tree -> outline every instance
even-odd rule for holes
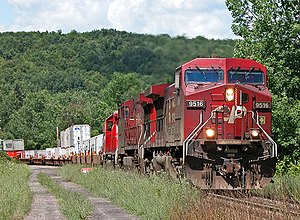
[[[238,40],[233,54],[238,57],[243,57],[252,58],[262,63],[267,66],[269,79],[269,88],[274,95],[273,102],[273,131],[275,138],[279,144],[280,156],[287,155],[294,157],[300,157],[299,150],[300,121],[299,117],[300,107],[300,91],[299,87],[300,81],[300,14],[300,6],[299,1],[281,0],[226,0],[226,4],[232,15],[233,19],[232,29],[234,33],[243,39]]]
[[[299,85],[300,81],[300,20],[300,6],[299,1],[281,0],[226,0],[226,4],[232,15],[233,19],[232,30],[238,36],[243,38],[238,40],[233,54],[238,57],[244,57],[253,58],[263,63],[268,67],[269,75],[269,82],[272,93],[280,95],[285,94],[289,97],[299,99],[300,95]]]
[[[124,74],[115,72],[111,80],[103,91],[103,96],[101,97],[105,97],[107,102],[109,106],[111,106],[112,110],[116,110],[120,104],[122,102],[137,95],[144,89],[147,87],[147,84],[141,80],[139,75],[135,73],[130,73]]]
[[[55,129],[57,125],[57,121],[59,110],[61,107],[57,101],[51,96],[49,92],[43,90],[37,93],[32,93],[28,94],[24,100],[23,106],[12,114],[9,121],[7,125],[8,130],[13,134],[14,138],[20,138],[25,139],[27,148],[35,149],[39,149],[49,147],[55,145]]]

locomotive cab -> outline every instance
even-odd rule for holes
[[[181,85],[180,92],[184,97],[183,115],[184,125],[183,158],[186,175],[194,184],[202,188],[232,189],[259,188],[263,187],[270,182],[275,172],[277,146],[271,137],[271,96],[266,84],[266,70],[264,66],[252,60],[240,59],[195,59],[181,66]]]

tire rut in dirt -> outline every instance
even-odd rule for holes
[[[93,220],[97,220],[101,219],[106,220],[118,219],[127,220],[135,220],[140,219],[132,215],[127,213],[119,207],[111,203],[111,202],[104,198],[98,197],[94,195],[90,192],[76,184],[65,180],[57,174],[56,170],[52,169],[46,169],[44,173],[48,175],[54,180],[66,189],[80,193],[92,203],[94,207],[94,211],[92,216],[91,216],[86,219]]]
[[[43,172],[45,168],[44,167],[34,166],[30,166],[32,173],[29,179],[29,186],[31,190],[34,194],[30,212],[29,213],[25,220],[38,220],[36,219],[43,220],[65,220],[64,216],[61,213],[59,209],[59,205],[57,199],[51,194],[38,182],[37,175],[41,172]]]

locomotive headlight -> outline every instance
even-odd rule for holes
[[[230,88],[229,88],[227,89],[226,90],[226,101],[232,101],[234,98],[234,89]]]
[[[251,132],[251,136],[254,140],[255,139],[259,138],[259,131],[255,129],[254,128]]]
[[[206,134],[207,138],[213,138],[215,134],[215,133],[214,129],[210,128],[209,128],[207,129],[206,130]]]

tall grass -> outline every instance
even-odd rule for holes
[[[271,219],[275,220],[292,219],[296,219],[288,210],[286,206],[282,207],[282,212],[274,212],[267,209],[258,208],[254,206],[241,203],[220,200],[215,198],[206,197],[201,200],[195,201],[190,201],[187,208],[178,207],[174,207],[171,218],[174,220],[222,220],[236,220],[247,219],[252,220]]]
[[[27,165],[22,164],[12,160],[4,153],[0,151],[0,219],[23,219],[30,209],[33,196],[28,185],[28,180],[30,175],[30,171]]]
[[[98,195],[106,197],[128,210],[128,211],[137,215],[144,219],[205,219],[209,220],[230,219],[294,219],[295,217],[289,211],[289,202],[283,203],[282,212],[278,213],[263,209],[259,209],[254,206],[223,201],[205,196],[198,190],[185,184],[180,184],[166,176],[155,176],[145,177],[133,172],[125,172],[121,170],[108,170],[100,168],[95,168],[93,172],[86,174],[80,173],[81,166],[75,165],[65,166],[59,171],[61,175],[87,188]],[[275,178],[275,182],[263,190],[257,191],[269,197],[271,195],[276,199],[280,195],[284,195],[295,198],[299,198],[299,186],[300,182],[298,177],[285,176]]]
[[[63,215],[67,217],[67,219],[75,220],[80,219],[85,219],[90,215],[92,214],[93,210],[92,204],[87,200],[80,194],[75,192],[71,192],[71,191],[65,189],[53,180],[50,177],[43,173],[39,173],[38,176],[38,180],[41,184],[41,185],[46,187],[50,193],[54,194],[57,198],[59,202],[60,208]]]
[[[288,175],[284,176],[274,176],[274,183],[270,184],[266,187],[260,190],[249,190],[249,195],[259,196],[270,199],[269,198],[281,201],[281,212],[271,212],[267,210],[257,208],[251,205],[239,204],[231,202],[226,202],[216,199],[206,197],[201,200],[193,201],[189,201],[188,208],[175,207],[171,218],[176,220],[183,219],[193,219],[214,220],[225,219],[223,220],[232,219],[279,219],[277,220],[286,219],[299,219],[300,216],[294,216],[291,211],[295,212],[296,206],[290,206],[291,199],[300,203],[300,176],[291,176]],[[248,200],[245,196],[244,200],[247,201],[247,200],[251,201],[251,196]]]
[[[270,184],[266,187],[260,192],[256,193],[262,194],[267,197],[276,198],[274,199],[293,200],[299,202],[300,202],[300,173],[299,176],[291,175],[284,175],[280,176],[278,175],[273,178],[274,182],[274,183]]]
[[[75,165],[64,166],[60,170],[60,174],[65,177],[87,188],[97,195],[105,197],[124,208],[129,212],[135,214],[144,219],[170,219],[172,208],[175,206],[185,207],[188,201],[199,197],[199,191],[185,184],[181,184],[165,176],[149,176],[151,177],[142,176],[134,172],[110,169],[96,168],[91,172],[87,174],[83,174],[80,172],[81,166]]]

